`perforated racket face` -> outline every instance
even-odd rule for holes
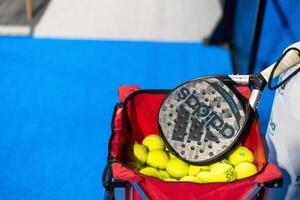
[[[236,93],[219,78],[204,78],[187,82],[179,86],[168,95],[161,105],[158,118],[162,136],[172,152],[179,156],[185,161],[196,164],[207,164],[213,162],[226,153],[237,140],[241,133],[241,129],[245,126],[247,117],[242,103]]]

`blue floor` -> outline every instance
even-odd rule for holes
[[[231,66],[229,52],[225,49],[205,46],[199,43],[160,43],[138,42],[96,41],[64,40],[51,40],[41,39],[0,37],[0,118],[1,122],[0,131],[0,200],[7,200],[23,199],[27,200],[72,199],[102,199],[104,192],[101,183],[101,174],[106,161],[108,139],[110,134],[110,122],[114,104],[117,102],[117,89],[118,85],[136,84],[146,89],[154,89],[171,88],[186,80],[200,76],[212,74],[226,74],[231,73]],[[265,129],[270,109],[272,94],[267,92],[261,109],[263,125]]]

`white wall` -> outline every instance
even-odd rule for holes
[[[210,33],[221,15],[222,10],[218,0],[52,0],[43,16],[35,29],[35,37],[60,37],[83,38],[108,39],[147,40],[178,41],[200,41]]]

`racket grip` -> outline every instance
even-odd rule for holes
[[[275,78],[281,74],[282,73],[288,70],[296,65],[300,63],[300,56],[298,52],[300,51],[300,42],[297,42],[287,48],[295,48],[299,49],[299,51],[295,50],[291,50],[287,52],[287,53],[280,62],[277,67],[277,68],[274,73],[273,78]],[[261,72],[261,74],[268,83],[268,81],[272,70],[275,65],[275,63],[273,64]]]

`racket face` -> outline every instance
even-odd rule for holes
[[[171,152],[187,162],[198,165],[211,163],[223,158],[225,154],[232,149],[240,136],[245,126],[248,119],[249,113],[245,106],[246,104],[244,99],[241,99],[241,95],[232,87],[224,81],[225,77],[207,77],[186,82],[170,92],[161,105],[158,118],[161,135]]]

